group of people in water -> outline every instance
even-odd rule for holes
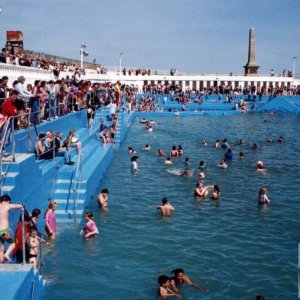
[[[184,270],[180,268],[172,271],[173,276],[161,275],[157,278],[159,286],[158,293],[161,298],[170,297],[180,297],[180,287],[184,284],[198,289],[201,291],[207,291],[207,289],[195,284],[184,274]],[[198,176],[198,180],[195,187],[193,196],[197,200],[207,198],[216,201],[220,200],[221,196],[220,186],[218,184],[204,185],[205,171],[207,167],[205,160],[200,160],[198,167],[199,171]],[[170,149],[169,153],[165,153],[162,149],[158,149],[155,153],[156,156],[165,158],[164,163],[168,168],[173,165],[178,157],[182,157],[184,153],[182,145],[177,146],[173,145]],[[226,138],[222,140],[216,140],[214,147],[224,149],[224,155],[216,167],[223,169],[228,168],[227,162],[232,160],[234,156],[233,147],[230,146],[229,142]],[[85,212],[85,218],[86,224],[80,233],[87,239],[97,236],[99,232],[94,219],[92,212]],[[170,217],[172,213],[175,209],[167,197],[163,197],[161,203],[155,206],[163,217]],[[128,153],[130,154],[131,168],[132,173],[139,173],[138,161],[139,157],[134,147],[128,147]],[[184,162],[185,167],[171,174],[179,176],[193,176],[193,171],[191,168],[191,162],[189,157],[185,157]],[[99,194],[97,201],[100,209],[107,209],[109,190],[104,187]],[[267,191],[266,187],[260,187],[258,194],[258,203],[262,205],[267,205],[271,201],[267,195]],[[257,161],[256,168],[257,172],[264,173],[266,172],[263,161]],[[147,130],[153,128],[154,122],[142,121],[145,125]],[[140,150],[145,151],[152,151],[152,146],[148,143]],[[245,142],[241,139],[237,144],[241,146],[245,146]],[[244,153],[240,152],[239,159],[244,159]],[[202,144],[206,146],[210,143],[205,139]],[[255,151],[258,145],[253,144],[251,148]],[[284,138],[280,136],[280,143],[284,142]]]
[[[25,262],[32,263],[35,269],[37,269],[39,264],[40,248],[41,243],[46,243],[48,246],[50,241],[55,239],[56,223],[54,212],[56,208],[56,203],[50,202],[44,216],[45,220],[45,230],[48,236],[48,240],[43,239],[38,229],[37,224],[39,218],[41,214],[41,210],[35,207],[30,214],[23,204],[12,204],[10,196],[6,195],[0,196],[0,264],[4,261],[8,263],[12,263],[14,258],[15,262],[20,263]],[[9,215],[11,210],[15,210],[18,209],[22,209],[17,227],[15,232],[9,227]],[[4,252],[6,242],[8,246]]]
[[[189,277],[184,274],[184,271],[181,267],[170,272],[174,275],[170,277],[166,275],[160,275],[158,278],[159,289],[158,290],[158,295],[163,298],[172,297],[176,297],[180,298],[180,287],[185,284],[194,288],[198,289],[202,292],[204,292],[208,291],[208,289],[192,282]]]
[[[220,200],[221,196],[220,186],[218,184],[208,185],[204,185],[206,162],[201,159],[199,166],[198,182],[196,184],[193,195],[195,199],[203,199],[208,197],[212,200]],[[229,143],[228,138],[217,139],[214,144],[214,148],[219,149],[219,148],[224,149],[225,153],[216,166],[221,169],[227,169],[229,161],[233,160],[234,155],[233,148]],[[177,157],[183,156],[183,149],[182,145],[173,145],[171,148],[169,153],[165,153],[162,148],[157,150],[156,155],[160,157],[166,157],[164,164],[169,167],[173,165]],[[189,157],[185,157],[185,168],[180,170],[172,169],[166,169],[170,174],[180,176],[193,176],[193,171],[190,166],[191,162]],[[174,208],[170,203],[167,197],[163,197],[161,204],[156,207],[160,209],[162,216],[170,216]],[[267,187],[260,187],[258,194],[258,205],[264,205],[268,204],[272,201],[266,195],[267,191]],[[131,160],[131,172],[137,172],[138,170],[137,162],[138,158],[136,150],[132,147],[128,147],[128,152],[132,155]],[[266,174],[267,170],[260,159],[256,164],[256,171],[262,174]],[[146,124],[146,128],[152,124],[158,124],[152,120],[148,121],[144,117],[139,123]],[[244,152],[240,151],[238,156],[240,160],[244,160],[245,156]],[[246,146],[246,144],[242,138],[237,144],[239,146]],[[256,143],[253,143],[251,147],[252,151],[256,151],[258,147]],[[276,142],[283,143],[285,142],[284,137],[280,136]],[[147,144],[141,150],[151,150],[151,145]],[[208,146],[209,141],[205,139],[202,143],[204,146]],[[272,139],[266,139],[267,143],[271,143]]]

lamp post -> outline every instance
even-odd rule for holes
[[[296,76],[296,57],[297,59],[296,55],[294,58],[293,56],[293,78],[297,77]]]
[[[87,50],[86,52],[87,44],[85,43],[81,43],[80,50],[80,55],[81,69],[83,69],[83,56],[88,56],[89,52]]]
[[[122,66],[122,58],[123,52],[120,52],[119,57],[119,73],[121,76]]]

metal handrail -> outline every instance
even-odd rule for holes
[[[35,289],[35,283],[33,280],[32,285],[31,298],[31,300],[34,300],[35,296],[34,297]]]
[[[24,265],[26,263],[26,259],[25,244],[25,234],[24,217],[24,213],[25,211],[24,206],[21,210],[22,218],[21,216],[22,220],[22,264]]]
[[[74,179],[73,187],[72,192],[73,190],[73,210],[74,222],[77,222],[76,213],[76,207],[78,195],[78,189],[80,189],[80,187],[82,180],[82,154],[81,154],[77,157],[79,157],[77,166]]]
[[[0,148],[0,169],[1,187],[1,196],[3,191],[2,187],[3,181],[4,176],[2,175],[3,171],[3,166],[2,161],[3,155],[4,143],[8,137],[9,127],[10,129],[10,123],[13,123],[13,117],[11,117],[7,119],[4,126],[5,126],[3,137],[2,139],[3,143],[1,143]],[[12,130],[12,137],[14,141],[14,133]],[[13,161],[15,161],[15,155],[13,152]]]
[[[48,202],[49,204],[52,200],[52,198],[54,191],[55,184],[58,176],[58,174],[60,168],[58,164],[56,167],[56,172],[53,178],[52,186],[50,194],[48,198]]]

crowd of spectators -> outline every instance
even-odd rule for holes
[[[281,86],[275,86],[271,85],[267,88],[263,87],[257,89],[255,86],[235,87],[231,85],[216,85],[209,87],[205,87],[198,89],[194,89],[186,88],[183,94],[190,95],[199,96],[215,94],[219,95],[223,94],[228,95],[232,94],[241,95],[272,95],[276,96],[287,95],[300,95],[300,86],[293,87]],[[142,89],[143,94],[178,94],[183,93],[182,87],[178,84],[162,83],[155,84],[145,84]]]
[[[110,83],[93,83],[79,79],[81,75],[76,72],[72,78],[67,77],[64,79],[45,81],[36,80],[34,84],[26,84],[26,78],[23,76],[19,76],[18,80],[12,83],[12,86],[8,86],[9,76],[3,76],[0,80],[0,111],[4,117],[9,117],[19,115],[20,117],[17,121],[15,128],[23,128],[26,124],[26,117],[29,113],[29,125],[35,125],[45,121],[53,119],[66,114],[86,108],[90,105],[100,107],[109,104],[114,98],[114,84]],[[134,85],[128,86],[124,85],[120,87],[125,97],[131,99],[135,94],[137,89]]]

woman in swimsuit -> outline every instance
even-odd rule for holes
[[[188,276],[184,275],[184,270],[181,268],[171,271],[174,275],[174,276],[170,281],[171,286],[176,293],[179,294],[179,288],[184,284],[186,284],[193,287],[198,289],[203,292],[207,291],[209,290],[204,287],[202,287],[193,283],[189,278]]]
[[[198,183],[197,182],[196,187],[194,191],[194,197],[197,198],[202,198],[208,195],[208,192],[206,188],[204,188],[202,183]]]

